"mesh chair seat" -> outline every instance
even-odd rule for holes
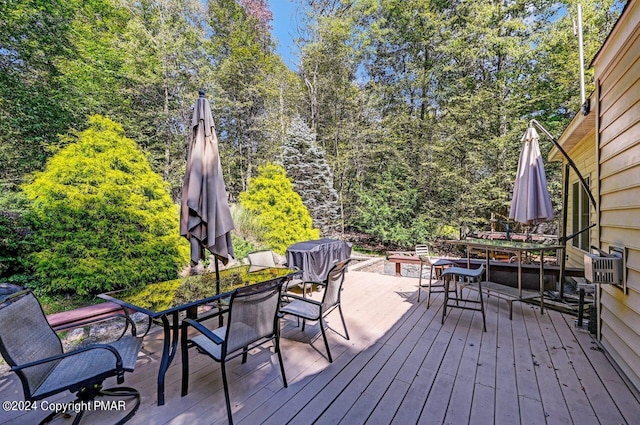
[[[311,320],[317,320],[320,318],[321,310],[320,305],[313,303],[300,300],[294,300],[289,303],[285,305],[280,309],[281,313],[290,314],[306,319]]]
[[[113,352],[106,348],[95,347],[91,349],[60,360],[33,393],[32,397],[40,397],[54,393],[61,387],[69,388],[80,387],[102,375],[108,378],[116,367],[116,357]],[[106,345],[110,345],[118,351],[123,363],[122,368],[127,371],[133,371],[142,342],[141,338],[131,337],[126,337],[122,339]]]
[[[217,343],[205,335],[198,335],[192,338],[191,337],[191,342],[195,345],[202,351],[209,355],[219,362],[222,358],[222,344],[226,338],[227,327],[225,326],[210,331],[220,339],[219,343]],[[255,341],[263,337],[263,335],[259,335],[256,329],[243,323],[235,323],[232,331],[235,333],[240,333],[250,342]]]

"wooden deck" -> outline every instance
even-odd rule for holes
[[[239,424],[413,424],[629,424],[640,423],[640,402],[586,331],[574,327],[574,317],[548,310],[541,316],[538,308],[528,304],[514,303],[514,318],[509,320],[508,304],[493,297],[488,299],[487,332],[482,332],[481,313],[453,309],[442,326],[442,294],[432,297],[430,309],[426,309],[426,300],[417,305],[416,279],[355,271],[349,271],[343,293],[343,304],[351,340],[347,341],[339,335],[343,332],[337,311],[329,317],[329,324],[336,332],[328,332],[335,362],[327,363],[321,338],[308,345],[308,335],[319,332],[317,325],[308,327],[304,335],[291,319],[283,323],[282,349],[289,387],[283,388],[276,357],[269,346],[255,350],[243,366],[239,358],[230,362],[229,375],[234,421]],[[205,356],[192,352],[190,394],[180,398],[180,356],[176,357],[167,375],[166,405],[156,406],[156,384],[161,334],[155,333],[148,336],[135,373],[127,375],[125,384],[139,389],[143,397],[141,408],[130,424],[226,424],[226,413],[219,366]],[[44,411],[29,412],[0,412],[0,423],[30,424],[44,418]],[[13,374],[0,376],[1,400],[22,400],[21,387]],[[94,411],[84,422],[94,424],[113,422],[119,411]],[[465,291],[465,295],[478,296],[475,291]],[[72,401],[69,395],[55,400]],[[70,419],[54,423],[71,423]]]

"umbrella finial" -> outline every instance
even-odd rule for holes
[[[204,89],[200,89],[199,92],[199,96],[200,98],[204,98],[205,96],[205,91]]]

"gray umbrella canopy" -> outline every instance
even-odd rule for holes
[[[225,264],[233,257],[233,250],[230,233],[234,226],[228,202],[219,154],[217,136],[209,102],[201,91],[200,96],[195,105],[192,122],[192,132],[188,153],[185,177],[182,191],[180,233],[190,241],[191,249],[191,258],[193,265],[205,257],[204,251],[205,247]]]
[[[536,130],[530,125],[521,140],[524,145],[520,156],[509,217],[518,222],[529,225],[538,223],[553,218],[553,210],[547,185],[547,181],[539,145],[539,137]]]

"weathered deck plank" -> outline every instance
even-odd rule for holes
[[[507,318],[508,311],[505,307],[505,303],[499,303],[498,309],[502,308],[503,315],[498,315],[497,318],[496,365],[495,376],[496,381],[495,412],[495,419],[494,421],[496,425],[510,425],[518,422],[520,415],[520,405],[518,397],[519,391],[514,391],[517,386],[516,355],[514,347],[515,343],[515,336],[518,326],[517,317],[515,322]]]
[[[567,327],[564,319],[555,312],[550,312],[554,320],[560,323],[554,327],[563,343],[566,352],[572,367],[581,383],[584,392],[596,417],[606,417],[610,423],[622,423],[624,419],[614,401],[609,394],[587,358],[582,348],[574,336],[570,328]]]
[[[237,359],[228,363],[229,380],[234,419],[237,424],[335,424],[408,424],[412,423],[481,424],[544,423],[548,424],[635,423],[640,414],[640,402],[586,331],[574,328],[572,317],[548,310],[541,316],[537,307],[515,303],[513,321],[509,320],[508,304],[491,296],[487,301],[487,332],[483,332],[481,313],[452,309],[441,326],[443,294],[433,294],[430,308],[416,302],[417,279],[353,271],[348,274],[343,294],[344,312],[351,339],[344,339],[342,325],[337,311],[329,316],[329,339],[334,362],[327,362],[322,338],[309,342],[319,331],[318,324],[308,324],[304,334],[293,319],[282,323],[282,349],[289,387],[282,386],[277,359],[270,344],[253,350],[246,365]],[[227,422],[219,365],[205,356],[190,352],[190,392],[185,398],[180,396],[180,353],[166,375],[166,406],[156,406],[156,381],[162,337],[158,332],[147,337],[136,371],[126,377],[126,384],[140,389],[143,398],[142,406],[130,424],[222,424]],[[0,390],[3,400],[22,400],[21,386],[13,374],[0,375]],[[44,412],[0,412],[0,424],[38,423]],[[113,422],[115,415],[102,412],[86,418],[87,423],[98,424]],[[72,395],[56,397],[62,401],[72,401]],[[68,424],[70,420],[60,420],[53,423]]]
[[[514,355],[515,361],[515,370],[518,400],[520,411],[521,423],[535,425],[545,422],[545,416],[535,372],[535,368],[531,350],[530,339],[528,335],[525,323],[536,320],[535,315],[539,315],[539,309],[528,304],[514,303],[513,308],[519,310],[517,315],[514,315],[512,322]]]
[[[557,332],[551,330],[543,333],[547,348],[549,352],[557,374],[559,384],[573,421],[575,423],[587,424],[598,423],[598,419],[595,415],[590,402],[585,393],[579,378],[575,371],[570,358],[567,354],[567,347],[564,345],[572,342],[570,341],[562,341]]]
[[[571,417],[563,395],[557,375],[556,368],[546,347],[543,334],[554,330],[550,320],[549,310],[542,315],[536,314],[533,319],[525,322],[530,342],[531,351],[534,362],[535,371],[541,398],[545,411],[546,420],[548,425],[559,424],[567,424],[571,423]]]
[[[497,362],[497,351],[498,347],[497,340],[500,320],[504,317],[505,313],[502,309],[504,302],[495,296],[487,297],[486,321],[487,327],[487,332],[480,332],[480,345],[476,371],[473,397],[469,417],[469,424],[476,424],[480,425],[484,424],[493,423],[496,416],[496,384]]]

